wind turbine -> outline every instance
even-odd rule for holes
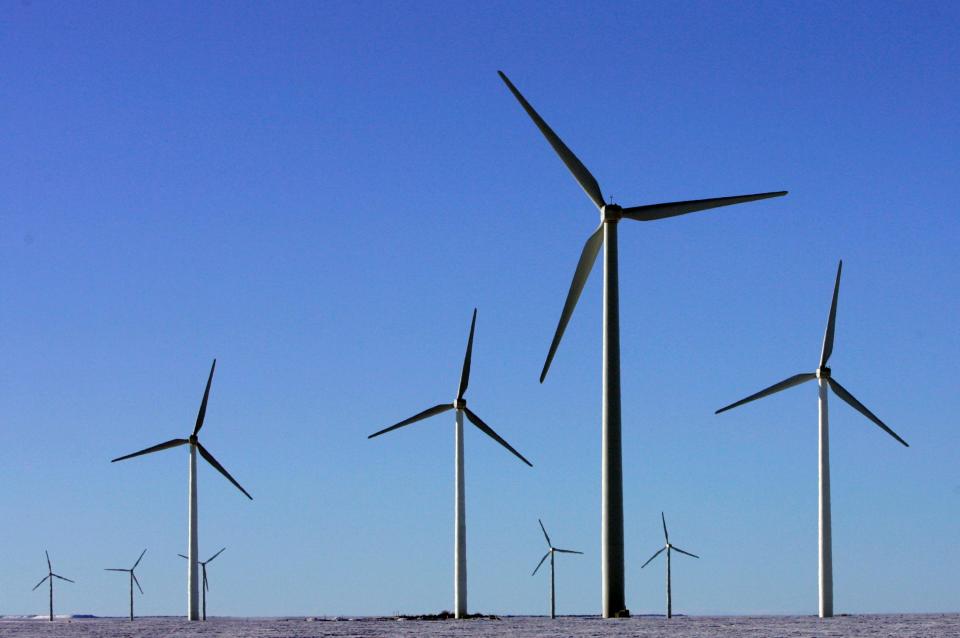
[[[620,220],[651,221],[714,208],[785,195],[784,191],[646,205],[624,208],[612,203],[606,203],[596,179],[531,106],[502,71],[497,72],[600,212],[600,224],[588,239],[583,249],[551,344],[540,377],[541,384],[545,378],[558,346],[602,245],[606,245],[604,257],[603,308],[602,470],[602,524],[601,535],[602,557],[603,614],[605,618],[627,616],[624,588],[623,507],[619,339],[619,314],[617,225]]]
[[[675,546],[670,543],[664,516],[663,512],[661,512],[662,521],[665,538],[665,546],[659,550],[642,565],[641,569],[645,567],[659,555],[665,551],[667,552],[666,559],[666,593],[667,607],[666,618],[672,618],[672,601],[671,578],[671,551],[675,551],[696,558],[700,557]]]
[[[125,572],[129,572],[130,588],[130,613],[129,617],[132,622],[134,619],[134,594],[133,587],[135,583],[141,594],[143,594],[143,591],[134,573],[136,568],[139,564],[144,555],[147,550],[145,548],[131,569],[114,568],[105,568],[106,571]]]
[[[49,581],[49,621],[54,621],[53,608],[53,579],[57,578],[74,584],[75,581],[54,573],[52,571],[52,567],[48,552],[45,550],[46,559],[48,564],[48,575],[34,586],[31,591],[34,591],[42,584],[46,581]]]
[[[206,561],[199,561],[202,571],[202,620],[206,622],[206,593],[209,589],[206,569],[206,565],[222,553],[226,548],[224,547],[212,556]],[[188,557],[181,554],[177,555],[187,560]]]
[[[466,406],[468,402],[463,398],[468,385],[470,372],[473,342],[477,310],[474,308],[470,331],[457,396],[453,403],[445,403],[434,406],[396,424],[368,436],[369,439],[452,409],[455,410],[455,532],[454,555],[454,601],[455,617],[459,619],[467,616],[466,528],[465,519],[464,452],[463,431],[463,415],[479,429],[492,438],[529,466],[533,465]]]
[[[819,543],[819,617],[824,618],[833,617],[832,541],[831,522],[829,448],[828,397],[828,386],[840,398],[865,416],[904,446],[909,447],[906,442],[861,403],[832,376],[831,369],[826,366],[833,349],[837,305],[842,265],[842,259],[838,267],[833,295],[818,368],[814,372],[797,374],[716,411],[716,414],[817,378],[819,389],[819,513],[818,519]]]
[[[578,554],[582,555],[583,552],[572,550],[562,549],[553,547],[550,539],[541,520],[538,519],[549,549],[533,571],[532,576],[535,575],[548,556],[550,559],[551,581],[551,618],[556,618],[555,609],[555,576],[554,553],[558,553]]]
[[[173,439],[137,452],[113,459],[111,463],[183,445],[189,445],[189,493],[188,516],[188,568],[187,572],[188,588],[188,620],[200,620],[199,604],[199,576],[197,568],[198,540],[197,497],[197,451],[210,464],[252,501],[252,497],[206,449],[199,442],[198,435],[204,421],[210,389],[216,363],[214,358],[211,368],[194,429],[188,439]]]

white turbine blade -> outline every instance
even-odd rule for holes
[[[816,378],[816,373],[801,373],[784,380],[736,402],[717,410],[715,415],[747,403],[773,394]]]
[[[474,413],[469,408],[463,407],[464,411],[469,420],[479,429],[499,443],[518,458],[532,468],[532,463],[531,463],[486,424]]]
[[[134,582],[137,586],[140,591],[141,595],[142,594],[144,593],[140,584],[135,574],[131,571],[131,575]]]
[[[226,548],[227,547],[223,547],[222,549],[217,552],[206,561],[205,560],[205,564],[210,562],[213,560],[223,552]]]
[[[473,341],[474,335],[477,312],[477,308],[474,308],[469,335],[461,376],[457,397],[458,401],[462,399],[468,386],[471,365]]]
[[[645,567],[647,565],[655,558],[664,551],[665,551],[666,547],[664,547],[659,550],[644,563],[641,567],[641,569]]]
[[[368,440],[391,431],[430,417],[454,408],[453,404],[447,403],[437,405],[389,427],[369,435]]]
[[[574,554],[578,554],[583,555],[583,552],[572,550],[554,548],[553,552],[565,553]]]
[[[183,445],[184,445],[190,442],[186,439],[175,439],[141,450],[137,452],[116,458],[111,460],[111,462],[116,462],[139,456]]]
[[[675,546],[671,545],[671,549],[673,550],[692,557],[697,558],[699,559],[700,557],[696,555],[681,549]]]
[[[596,179],[582,163],[545,122],[502,71],[498,71],[498,73],[509,89],[533,121],[578,182],[581,187],[598,208],[603,208],[604,204],[602,193]]]
[[[838,267],[833,295],[826,329],[824,337],[820,367],[824,367],[832,353],[834,341],[835,325],[839,289],[842,266],[842,260],[840,260]]]
[[[586,241],[577,265],[554,336],[549,349],[540,377],[540,384],[544,381],[561,339],[596,260],[597,255],[603,243],[603,227],[601,223],[593,234]]]
[[[548,544],[549,545],[547,546],[552,548],[552,543],[548,535],[542,522],[542,520],[538,519],[538,523],[540,524],[542,531]]]
[[[213,376],[216,364],[216,359],[214,359],[210,370],[201,405],[198,414],[193,435],[196,436],[199,432],[203,425],[206,410]]]
[[[216,469],[244,494],[251,500],[253,500],[251,495],[242,487],[216,459],[197,441],[196,445],[202,457]]]
[[[543,557],[531,574],[532,576],[536,574],[540,567],[550,554],[552,552],[548,551]]]
[[[137,567],[138,566],[147,550],[145,548],[131,569],[131,571]]]
[[[39,582],[33,587],[31,591],[35,590],[49,578],[51,578],[49,574],[46,576]]]
[[[51,576],[55,577],[60,579],[71,583],[75,583],[76,582],[70,579],[56,574],[51,574]]]
[[[622,209],[623,217],[639,221],[652,221],[704,210],[786,195],[788,191],[779,191],[754,194],[673,202],[631,207]]]
[[[909,448],[909,444],[886,425],[833,378],[828,378],[829,384],[833,390],[838,396],[873,422],[903,445]]]

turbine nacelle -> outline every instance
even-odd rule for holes
[[[623,216],[623,209],[618,205],[610,203],[603,206],[600,210],[601,222],[617,223]]]
[[[452,404],[454,409],[458,410],[462,410],[466,408],[467,404],[466,400],[462,398],[458,398]]]
[[[831,368],[824,366],[822,366],[815,371],[816,377],[817,379],[821,379],[821,378],[830,380],[831,376]]]

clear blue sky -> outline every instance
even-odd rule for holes
[[[817,363],[837,259],[845,261],[833,366],[836,377],[913,446],[906,450],[841,402],[832,402],[835,582],[837,612],[957,611],[960,521],[958,193],[958,9],[951,3],[308,3],[33,3],[0,5],[0,479],[4,522],[0,529],[0,613],[41,613],[45,547],[59,572],[78,581],[58,588],[58,612],[124,614],[127,582],[101,568],[128,566],[144,547],[142,614],[183,614],[187,455],[183,448],[111,465],[109,458],[191,432],[211,358],[219,358],[202,441],[256,498],[251,503],[207,465],[200,470],[200,553],[229,548],[211,567],[210,613],[235,615],[356,614],[435,611],[452,605],[452,418],[442,416],[370,442],[365,435],[454,395],[472,307],[479,307],[469,404],[536,465],[530,470],[473,428],[466,435],[470,609],[498,613],[545,613],[548,577],[529,575],[545,549],[536,521],[541,516],[557,543],[587,553],[558,560],[558,608],[565,613],[599,611],[600,269],[593,273],[544,386],[537,378],[581,248],[598,214],[495,74],[503,68],[618,202],[625,205],[786,189],[789,197],[650,224],[620,225],[627,601],[634,614],[664,609],[662,564],[638,568],[662,543],[658,514],[665,509],[675,543],[704,557],[674,560],[675,610],[687,613],[816,612],[816,390],[813,383],[717,417],[714,409]]]

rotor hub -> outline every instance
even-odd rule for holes
[[[831,371],[829,367],[824,366],[817,369],[816,375],[818,379],[824,378],[822,379],[829,379],[831,375]]]
[[[190,444],[195,445],[198,443],[198,439],[197,435],[193,434],[191,434],[188,440]]]
[[[461,410],[466,408],[467,403],[465,399],[460,398],[454,401],[453,406],[456,409]]]
[[[601,209],[601,222],[608,222],[617,223],[622,217],[622,208],[615,204],[606,204]]]

